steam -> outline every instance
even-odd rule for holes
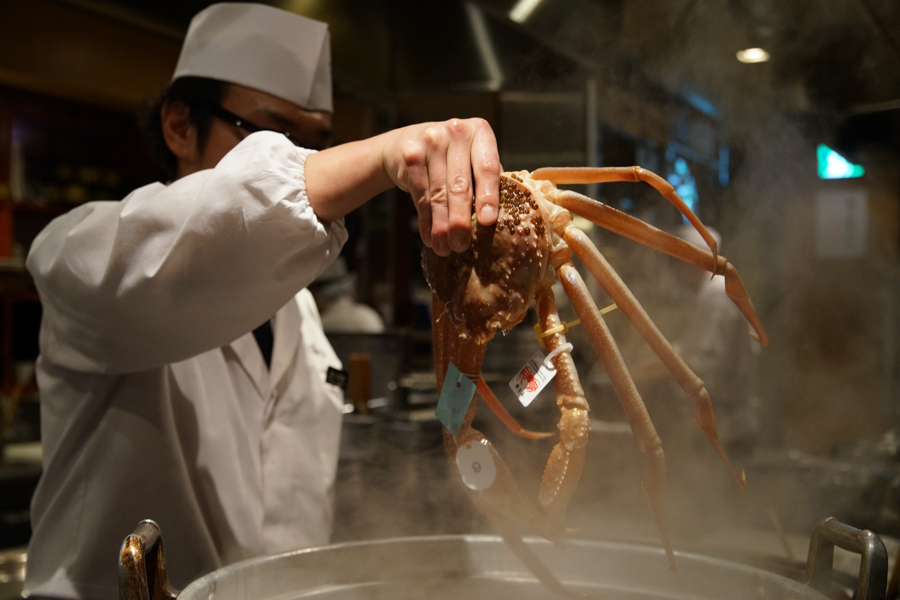
[[[712,107],[703,118],[714,124],[717,144],[729,149],[728,185],[700,197],[700,218],[723,233],[722,252],[739,271],[773,342],[759,354],[747,398],[761,421],[757,445],[734,460],[747,470],[749,491],[741,495],[694,423],[691,405],[676,388],[637,382],[662,438],[668,466],[667,514],[677,550],[704,546],[713,530],[752,530],[771,534],[765,552],[782,556],[784,539],[807,534],[818,519],[833,515],[857,520],[849,524],[879,529],[877,501],[869,495],[878,478],[865,480],[866,467],[851,464],[847,473],[859,475],[836,492],[829,460],[842,445],[877,439],[897,423],[897,357],[889,352],[898,336],[896,315],[898,219],[896,197],[896,158],[884,157],[875,149],[861,149],[852,160],[866,164],[867,179],[853,182],[823,182],[816,177],[816,145],[835,141],[842,115],[811,97],[801,69],[781,69],[777,52],[766,45],[766,32],[790,29],[789,18],[775,22],[741,2],[631,0],[625,3],[595,3],[562,25],[532,17],[525,25],[573,53],[591,57],[601,71],[623,57],[633,61],[677,96],[701,95]],[[580,487],[569,508],[569,523],[577,536],[658,543],[656,528],[640,483],[644,460],[628,431],[615,426],[625,421],[586,340],[576,329],[568,334],[596,423]],[[492,530],[468,503],[438,445],[424,450],[380,455],[377,463],[347,470],[350,484],[380,485],[378,495],[360,491],[359,502],[383,507],[358,528],[336,532],[336,539]],[[600,230],[592,237],[666,335],[677,341],[691,299],[679,290],[671,260]],[[817,192],[842,187],[865,187],[870,215],[865,256],[835,260],[817,255]],[[527,409],[515,405],[504,383],[533,353],[536,345],[527,320],[506,336],[493,339],[483,369],[499,397],[524,427],[544,432],[559,419],[551,386]],[[512,436],[483,408],[476,424],[503,455],[527,497],[536,498],[541,471],[554,441],[525,441]],[[630,366],[646,360],[646,349],[628,322],[615,312],[606,317]],[[679,222],[661,197],[640,197],[634,212],[659,227],[669,227]],[[769,63],[743,64],[735,59],[736,49],[763,46],[773,56]],[[601,116],[605,85],[627,86],[627,82],[600,79]],[[572,320],[561,294],[557,294],[563,320]],[[599,290],[594,290],[598,306],[610,303]],[[786,538],[777,537],[773,521],[784,527]],[[655,46],[660,39],[670,44],[662,52]],[[546,140],[547,147],[558,147],[558,140]],[[713,406],[721,400],[711,390]]]

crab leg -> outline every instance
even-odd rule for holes
[[[681,212],[684,217],[690,222],[707,243],[712,254],[711,264],[716,265],[717,249],[717,242],[699,219],[676,192],[673,186],[664,179],[652,172],[637,166],[630,167],[567,167],[545,168],[538,169],[530,175],[535,179],[548,180],[556,184],[580,184],[614,182],[633,182],[644,181],[653,187]]]
[[[477,382],[477,386],[476,390],[478,394],[482,399],[508,429],[513,433],[521,437],[534,440],[549,438],[556,434],[548,432],[536,432],[525,429],[510,415],[497,398],[484,380],[479,378]]]
[[[583,597],[582,595],[565,589],[560,582],[539,559],[522,539],[519,528],[530,527],[545,538],[559,542],[561,532],[553,532],[547,518],[533,503],[526,500],[518,488],[508,467],[484,435],[472,426],[477,406],[472,401],[457,436],[443,427],[444,447],[453,471],[472,502],[485,515],[513,552],[534,575],[549,589],[561,595],[572,597]],[[433,314],[437,316],[433,326],[435,362],[438,393],[440,392],[447,369],[451,360],[462,371],[468,374],[479,372],[485,346],[471,341],[461,341],[455,328],[444,313],[443,303],[433,294]],[[496,478],[491,486],[483,490],[472,490],[464,484],[456,466],[456,455],[460,447],[473,443],[484,444],[488,449],[497,471]]]
[[[477,404],[472,402],[456,437],[444,427],[444,446],[452,465],[451,470],[458,473],[454,462],[458,447],[472,442],[483,443],[488,447],[497,469],[497,478],[493,485],[481,492],[465,488],[474,504],[484,512],[501,514],[522,525],[529,526],[547,539],[558,540],[560,535],[553,535],[545,517],[533,503],[526,500],[519,490],[505,463],[482,433],[472,427]],[[478,379],[486,345],[479,344],[471,340],[461,340],[452,322],[445,315],[434,319],[433,338],[438,393],[440,393],[449,364],[453,363],[472,380]],[[443,315],[444,307],[440,299],[432,294],[433,315]]]
[[[696,266],[724,276],[726,285],[726,292],[753,328],[751,336],[764,346],[768,344],[769,338],[752,305],[748,294],[741,278],[736,269],[723,257],[715,255],[609,206],[578,193],[569,190],[555,192],[551,200],[559,206],[587,219],[601,227]],[[711,262],[715,266],[710,269]]]
[[[497,470],[497,478],[492,486],[482,491],[474,491],[465,486],[457,473],[460,483],[475,506],[482,512],[510,549],[543,585],[559,595],[580,598],[584,596],[564,588],[561,583],[540,560],[522,538],[520,531],[522,527],[534,527],[543,537],[553,540],[549,535],[546,517],[530,502],[526,501],[520,492],[506,464],[492,446],[479,431],[471,427],[475,412],[475,403],[472,403],[459,435],[455,437],[444,427],[443,433],[445,450],[451,463],[451,470],[455,470],[455,456],[460,447],[472,443],[484,443],[489,450]]]
[[[630,290],[585,233],[575,226],[568,211],[560,211],[555,220],[556,230],[574,253],[578,256],[601,286],[665,365],[687,395],[695,400],[695,421],[721,458],[741,490],[746,489],[746,479],[743,472],[738,473],[731,463],[719,440],[713,406],[703,381],[697,377],[662,334]]]
[[[554,531],[563,531],[565,527],[565,509],[576,489],[581,475],[590,425],[589,408],[569,350],[562,350],[555,355],[552,362],[557,372],[554,378],[557,404],[562,414],[559,422],[560,440],[551,452],[542,478],[539,499]],[[552,290],[549,285],[543,285],[536,291],[535,304],[539,323],[543,331],[549,331],[561,324]],[[548,354],[567,344],[563,333],[555,333],[544,338]]]
[[[665,458],[661,442],[644,404],[609,329],[600,313],[580,275],[570,260],[566,260],[556,268],[558,278],[578,315],[596,353],[611,382],[641,451],[647,460],[643,481],[643,488],[649,500],[660,531],[660,536],[668,557],[670,569],[675,572],[677,568],[663,512],[663,498],[666,482]]]
[[[559,536],[552,537],[545,517],[536,506],[522,495],[507,465],[481,432],[471,426],[476,412],[473,402],[456,437],[448,430],[443,428],[443,438],[445,451],[451,464],[451,471],[455,472],[471,501],[487,516],[493,520],[501,518],[511,521],[521,527],[531,528],[540,535],[548,539],[559,541]],[[496,479],[491,486],[483,490],[472,490],[463,483],[455,461],[459,448],[472,443],[484,444],[488,449],[497,471]]]
[[[519,531],[522,526],[534,527],[542,536],[550,539],[545,516],[521,494],[506,464],[483,434],[471,426],[475,413],[475,402],[470,407],[460,431],[455,438],[445,427],[443,431],[444,447],[453,470],[473,504],[484,514],[512,551],[542,584],[558,594],[573,597],[581,597],[581,595],[565,589],[560,582],[540,560],[523,540]],[[497,471],[497,477],[493,485],[482,491],[473,490],[464,485],[456,467],[455,457],[461,446],[473,443],[483,443],[489,450]]]

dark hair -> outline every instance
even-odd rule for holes
[[[172,180],[177,176],[177,158],[168,147],[163,136],[161,117],[161,109],[166,103],[177,102],[185,104],[189,110],[189,118],[197,129],[199,149],[202,151],[208,139],[211,121],[213,117],[211,110],[220,105],[229,84],[220,80],[189,76],[179,78],[146,100],[142,105],[139,116],[140,126],[146,148],[151,157],[163,168]]]

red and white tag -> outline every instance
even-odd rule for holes
[[[543,351],[538,350],[509,382],[509,387],[517,397],[523,406],[528,406],[555,376],[557,370],[546,360]]]

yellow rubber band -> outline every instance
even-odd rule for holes
[[[541,347],[544,347],[544,343],[543,338],[559,333],[567,333],[569,329],[581,323],[580,319],[569,322],[564,322],[561,324],[546,331],[542,331],[539,324],[534,325],[535,336]],[[600,310],[600,314],[605,314],[617,308],[617,305],[614,303]]]
[[[546,331],[542,331],[539,324],[534,325],[536,339],[542,342],[543,338],[544,338],[557,333],[566,333],[570,328],[580,323],[580,320],[576,320],[568,323],[564,322],[560,325],[552,328]]]

